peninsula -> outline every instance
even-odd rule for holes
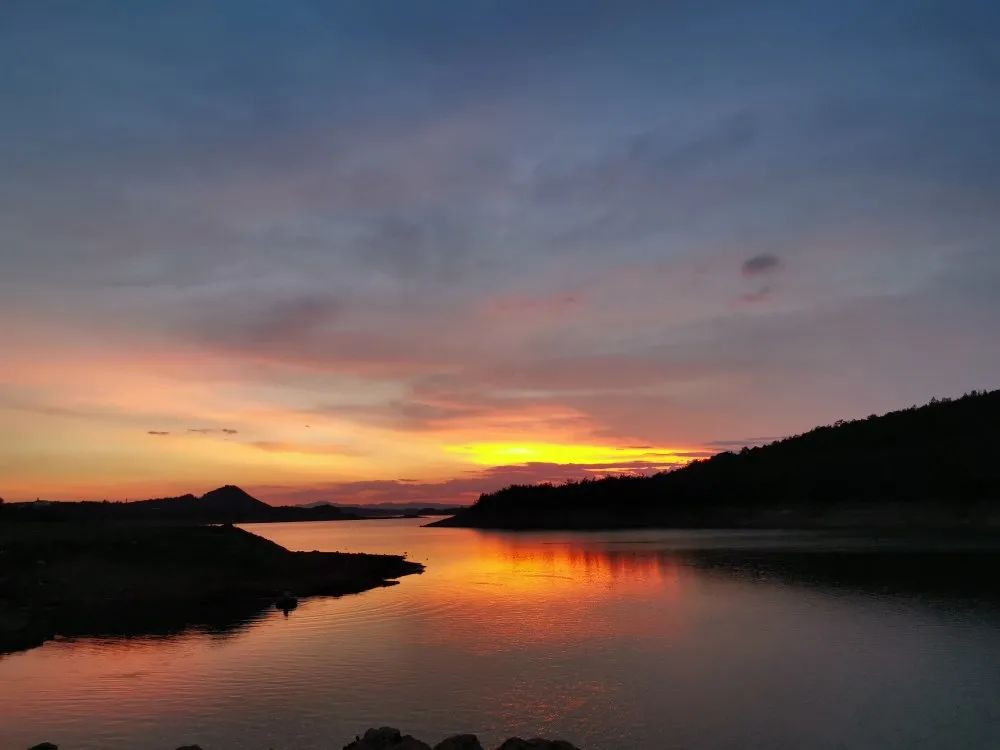
[[[423,571],[423,567],[400,556],[319,552],[294,552],[232,525],[202,525],[111,521],[99,523],[26,522],[0,524],[0,653],[35,646],[55,636],[122,635],[177,632],[195,624],[218,630],[232,629],[266,607],[293,607],[297,596],[350,594],[395,583],[394,578]]]

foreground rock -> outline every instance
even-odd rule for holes
[[[434,750],[482,750],[482,746],[475,734],[463,734],[451,737],[444,740],[434,747]]]
[[[345,746],[343,750],[484,750],[477,737],[470,734],[457,735],[446,739],[432,746],[409,735],[404,735],[397,729],[391,727],[369,728],[363,736],[358,737],[351,743]],[[569,742],[558,740],[548,740],[536,738],[528,740],[514,737],[506,740],[496,750],[580,750]]]

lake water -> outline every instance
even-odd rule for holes
[[[893,543],[790,532],[753,533],[653,531],[519,534],[420,528],[421,519],[265,525],[247,527],[292,549],[403,553],[427,566],[425,574],[401,578],[399,585],[348,597],[308,599],[287,616],[270,609],[228,625],[167,636],[62,640],[0,659],[0,748],[17,750],[47,739],[66,749],[164,748],[196,742],[208,750],[339,748],[368,726],[391,724],[432,743],[451,733],[475,731],[486,744],[516,734],[566,737],[586,750],[632,748],[709,750],[865,748],[1000,748],[1000,615],[989,596],[923,590],[920,579],[859,584],[857,571],[840,581],[836,553],[870,545],[892,548]]]

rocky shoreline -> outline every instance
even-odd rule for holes
[[[463,734],[451,736],[432,746],[409,735],[404,735],[397,729],[392,727],[370,728],[345,746],[343,750],[485,750],[475,734]],[[567,741],[535,738],[525,740],[517,737],[512,737],[500,744],[495,750],[581,750]],[[33,746],[27,750],[60,750],[57,745],[47,742]],[[177,748],[177,750],[210,750],[197,745],[188,745]]]

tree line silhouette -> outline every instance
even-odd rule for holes
[[[592,528],[646,526],[759,526],[1000,524],[996,501],[1000,492],[1000,391],[972,391],[957,399],[934,399],[925,405],[851,421],[843,420],[761,446],[724,452],[681,468],[647,477],[617,476],[561,484],[514,485],[481,496],[475,505],[438,525],[508,528]]]

